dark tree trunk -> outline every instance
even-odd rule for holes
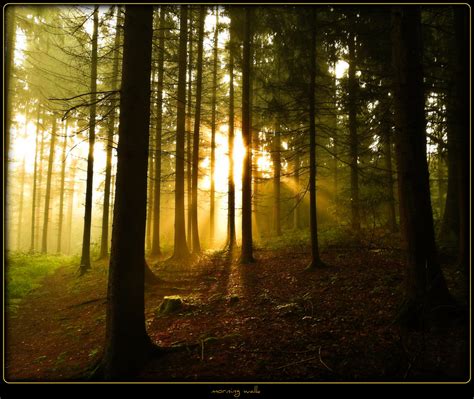
[[[46,187],[43,226],[41,253],[47,253],[48,234],[49,220],[50,207],[51,191],[52,173],[54,165],[55,148],[56,138],[56,128],[57,124],[56,117],[53,113],[52,120],[52,126],[48,166]]]
[[[37,212],[36,214],[37,200],[37,190],[38,168],[38,151],[40,131],[40,125],[41,105],[38,101],[36,128],[35,148],[34,169],[33,175],[32,196],[31,230],[30,243],[30,251],[34,253],[35,249],[36,225],[36,220]]]
[[[149,6],[126,6],[124,36],[122,82],[120,106],[118,157],[116,181],[116,192],[109,277],[105,351],[102,365],[104,378],[108,380],[120,380],[128,378],[141,368],[151,353],[152,345],[145,328],[144,302],[144,250],[146,215],[147,177],[147,169],[149,138],[151,55],[152,47],[152,28],[153,8]]]
[[[151,251],[152,239],[152,228],[153,212],[154,194],[154,190],[153,190],[155,178],[154,173],[155,169],[154,166],[154,162],[151,151],[149,155],[148,166],[148,175],[149,173],[148,182],[147,209],[146,237],[146,242],[145,246],[147,251]]]
[[[115,130],[116,113],[115,109],[116,101],[112,99],[111,106],[113,109],[109,117],[107,128],[106,164],[104,190],[104,198],[102,220],[102,224],[101,241],[99,259],[103,259],[107,257],[109,253],[109,247],[110,243],[109,234],[110,198],[111,192],[112,157],[113,149],[113,142]],[[114,43],[114,58],[112,70],[112,75],[111,90],[118,90],[118,81],[119,55],[121,35],[121,30],[120,23],[122,20],[120,17],[120,9],[117,5],[117,21],[115,26],[116,32]]]
[[[234,117],[234,58],[234,23],[231,17],[229,32],[229,121],[228,142],[229,156],[228,195],[228,233],[227,244],[230,251],[235,247],[236,243],[235,218],[235,192],[234,169],[234,159],[233,155],[234,151],[234,126],[235,122]]]
[[[44,161],[45,139],[45,129],[44,131],[45,123],[45,112],[43,112],[42,121],[41,120],[42,126],[40,152],[39,170],[38,189],[37,197],[38,201],[37,218],[37,223],[38,228],[36,230],[37,234],[35,237],[36,243],[36,247],[39,248],[40,246],[40,225],[42,205],[42,197],[43,179]]]
[[[186,67],[187,45],[186,37],[187,35],[187,18],[188,10],[187,6],[181,6],[180,17],[179,61],[178,82],[177,117],[176,152],[176,162],[175,171],[176,175],[175,186],[175,220],[174,243],[174,258],[181,258],[189,256],[189,251],[186,240],[185,219],[184,194],[184,163],[185,125],[186,114],[185,110],[186,102]]]
[[[199,15],[198,38],[197,69],[195,116],[194,123],[193,146],[192,173],[192,249],[194,253],[200,253],[201,249],[199,237],[198,214],[198,188],[199,166],[200,125],[201,119],[202,82],[203,60],[203,52],[204,26],[206,10],[204,6],[201,6]]]
[[[5,139],[5,156],[4,160],[6,166],[8,161],[12,120],[13,116],[13,102],[14,92],[12,82],[14,67],[14,49],[16,38],[16,20],[15,22],[16,14],[15,5],[11,5],[4,10],[6,19],[6,34],[4,39],[5,71],[5,77],[4,81],[5,85],[6,100],[5,109],[5,117],[4,126],[6,134],[4,135]]]
[[[387,215],[387,227],[392,232],[396,232],[397,228],[395,208],[394,183],[392,159],[392,118],[387,104],[385,104],[386,107],[383,112],[381,123],[381,138],[383,146],[385,170],[386,174],[387,190],[387,199],[386,203]]]
[[[72,162],[71,168],[69,194],[68,214],[67,218],[68,222],[67,223],[68,229],[67,242],[68,254],[71,254],[72,224],[73,208],[74,204],[75,186],[75,181],[77,166],[77,160],[73,160]]]
[[[301,199],[302,201],[300,190],[300,161],[301,163],[298,144],[295,140],[294,170],[294,179],[295,201],[293,211],[293,227],[296,231],[301,228],[301,219],[300,215],[301,211]]]
[[[151,256],[156,257],[161,255],[160,240],[160,214],[161,192],[161,162],[162,140],[163,99],[164,60],[164,53],[165,37],[164,33],[165,23],[165,10],[161,6],[160,11],[159,33],[158,66],[157,102],[156,105],[156,139],[155,162],[155,184],[153,230],[153,238],[151,252]]]
[[[275,129],[273,156],[274,171],[273,184],[274,205],[273,203],[273,214],[274,232],[276,236],[280,236],[282,232],[281,231],[281,215],[280,192],[281,164],[281,138],[280,125],[281,124],[277,123]]]
[[[24,198],[25,180],[25,163],[26,159],[24,156],[22,163],[20,175],[20,188],[19,209],[18,220],[17,243],[17,250],[21,250],[22,237],[23,215]]]
[[[218,48],[218,35],[219,13],[219,9],[217,5],[215,8],[216,16],[216,25],[214,33],[213,62],[213,72],[212,93],[211,108],[212,106],[211,123],[211,150],[210,169],[211,167],[210,176],[211,183],[210,190],[210,244],[213,245],[215,232],[215,179],[215,154],[216,144],[215,140],[216,122],[216,103],[217,81]]]
[[[251,51],[252,42],[251,27],[252,10],[249,6],[244,9],[244,33],[243,46],[242,69],[242,132],[243,144],[246,151],[243,158],[242,181],[242,240],[241,257],[240,261],[244,264],[253,262],[252,221],[252,190],[251,186],[252,180],[252,158],[251,154],[252,146],[250,98],[251,74],[251,60],[252,62]]]
[[[396,144],[399,190],[400,215],[403,247],[407,257],[406,290],[406,301],[399,318],[401,323],[415,328],[423,320],[431,306],[445,303],[451,299],[437,258],[429,184],[429,176],[426,153],[426,125],[424,105],[421,34],[421,12],[418,6],[394,7],[392,11],[392,27],[395,106]]]
[[[186,180],[187,188],[186,186],[187,202],[187,239],[190,245],[192,245],[192,209],[191,211],[192,203],[192,134],[191,130],[192,120],[192,82],[193,60],[193,18],[192,20],[193,13],[191,7],[189,10],[189,37],[188,41],[189,45],[189,60],[187,68],[188,76],[188,90],[187,107],[186,130]]]
[[[454,12],[455,30],[455,37],[456,41],[455,50],[456,61],[455,59],[456,70],[454,83],[456,104],[455,109],[455,115],[456,127],[460,150],[459,155],[458,179],[459,205],[459,238],[458,261],[466,276],[466,283],[469,288],[470,259],[470,203],[469,198],[470,194],[470,171],[469,162],[470,156],[469,152],[470,146],[469,134],[470,130],[470,76],[468,68],[470,52],[469,28],[469,8],[457,5]]]
[[[309,167],[310,171],[309,177],[310,213],[311,250],[312,259],[307,269],[315,269],[324,265],[320,258],[319,250],[317,218],[316,177],[317,170],[316,165],[316,137],[315,114],[315,101],[316,79],[316,16],[313,9],[311,33],[309,69],[310,73],[310,80],[308,90],[309,118],[309,129],[310,163]]]
[[[359,189],[358,162],[358,150],[357,121],[357,84],[356,77],[355,54],[355,37],[353,33],[350,33],[349,38],[349,66],[348,75],[349,83],[348,90],[349,112],[349,130],[350,152],[350,162],[351,176],[350,180],[351,184],[351,196],[350,200],[351,204],[351,220],[352,228],[355,234],[359,234],[360,226]]]
[[[66,162],[66,155],[68,138],[67,123],[66,119],[65,126],[64,137],[61,158],[61,166],[60,189],[59,209],[58,224],[57,250],[57,253],[61,253],[62,249],[63,229],[64,209],[65,180]]]
[[[90,252],[92,213],[93,179],[95,135],[96,121],[96,104],[97,95],[95,94],[97,90],[97,58],[98,36],[98,6],[95,6],[94,11],[91,59],[90,102],[91,104],[89,112],[89,149],[87,163],[87,177],[86,184],[85,207],[84,224],[82,248],[82,252],[80,264],[80,273],[83,274],[91,267]]]

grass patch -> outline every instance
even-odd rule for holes
[[[41,285],[41,280],[45,277],[53,272],[61,266],[69,266],[78,262],[77,256],[71,256],[47,254],[34,254],[22,252],[13,252],[9,251],[6,256],[5,272],[6,280],[6,286],[7,302],[11,303],[22,298],[30,292]]]

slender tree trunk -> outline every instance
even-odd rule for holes
[[[22,163],[20,175],[20,189],[19,208],[18,223],[17,242],[17,246],[18,250],[21,250],[22,245],[22,237],[23,215],[24,200],[25,178],[25,163],[26,159],[24,156]]]
[[[351,193],[351,222],[353,231],[357,235],[360,230],[359,186],[358,165],[358,149],[357,120],[357,84],[356,77],[355,54],[355,37],[353,33],[350,33],[349,38],[349,69],[348,73],[349,85],[348,97],[349,105],[349,135],[350,145]]]
[[[216,16],[216,24],[214,34],[213,74],[212,93],[212,104],[211,127],[211,150],[210,169],[211,167],[210,175],[211,184],[210,191],[210,240],[211,246],[213,245],[215,232],[215,154],[216,144],[215,140],[216,122],[216,103],[217,81],[218,48],[218,35],[219,13],[219,9],[217,5],[215,8]]]
[[[150,88],[153,8],[149,6],[126,6],[125,17],[123,61],[117,172],[117,193],[114,214],[109,276],[105,352],[102,365],[105,380],[119,380],[128,378],[141,368],[151,353],[152,345],[145,328],[144,301],[144,249],[146,216],[147,170],[149,138],[150,103]]]
[[[199,15],[198,38],[197,71],[196,96],[195,113],[194,125],[193,144],[192,175],[192,249],[194,253],[200,253],[201,249],[199,237],[198,214],[198,189],[199,155],[200,133],[201,108],[202,92],[202,75],[204,28],[205,12],[205,7],[201,5]]]
[[[310,77],[308,97],[309,111],[310,160],[309,171],[310,169],[309,180],[310,210],[311,253],[312,257],[311,262],[306,269],[315,269],[324,265],[320,258],[319,250],[317,218],[316,177],[317,170],[316,165],[316,136],[315,113],[315,101],[316,79],[316,14],[314,10],[312,12],[312,20],[310,50]]]
[[[160,215],[161,193],[161,160],[162,142],[163,96],[164,62],[164,53],[165,37],[164,33],[165,25],[165,10],[161,6],[160,11],[159,33],[158,66],[157,101],[156,106],[156,139],[155,162],[155,184],[153,230],[153,238],[151,252],[151,256],[156,257],[161,255],[160,242]]]
[[[250,115],[251,111],[250,106],[251,68],[251,54],[252,38],[251,31],[252,17],[251,13],[252,11],[250,7],[245,7],[244,12],[244,33],[243,46],[242,69],[242,135],[245,152],[243,159],[242,180],[242,240],[241,257],[240,261],[244,264],[253,262],[252,221],[252,157],[251,153],[252,149],[251,119]]]
[[[104,198],[102,220],[102,226],[100,250],[99,259],[103,259],[108,256],[110,243],[109,234],[110,197],[111,193],[112,156],[113,154],[113,144],[115,129],[116,113],[115,109],[116,103],[115,99],[111,101],[111,106],[113,109],[109,117],[107,128],[106,164],[104,190]],[[114,43],[114,58],[112,70],[112,75],[111,90],[118,90],[118,76],[119,60],[120,56],[119,52],[120,48],[121,33],[120,20],[120,9],[117,5],[117,19],[115,27],[116,31]]]
[[[414,327],[422,320],[431,306],[446,303],[450,298],[444,277],[437,259],[429,183],[429,175],[426,155],[426,125],[424,105],[421,34],[421,11],[419,6],[408,7],[394,7],[392,11],[392,30],[395,104],[396,144],[399,190],[399,198],[402,236],[404,249],[407,257],[406,292],[406,305],[401,314],[400,321],[404,324]]]
[[[75,185],[75,181],[77,166],[77,161],[75,158],[72,162],[71,169],[69,188],[70,193],[69,196],[68,214],[67,219],[68,231],[67,242],[68,254],[72,253],[71,247],[72,233],[72,221],[74,205]]]
[[[175,186],[175,220],[174,243],[174,258],[181,258],[189,256],[189,251],[186,240],[184,197],[184,158],[185,126],[186,86],[186,66],[187,44],[186,40],[188,7],[183,5],[180,10],[180,29],[179,50],[178,83],[177,118],[176,155],[175,177],[176,175]]]
[[[234,136],[235,138],[234,129],[235,122],[234,107],[234,50],[235,52],[234,43],[234,23],[231,17],[229,32],[229,119],[228,126],[229,124],[228,136],[229,164],[228,187],[228,237],[227,242],[230,252],[235,247],[236,243],[235,218],[235,192],[234,169]]]
[[[57,133],[56,130],[57,124],[56,117],[53,113],[52,120],[52,126],[48,166],[46,187],[45,198],[45,204],[43,224],[42,242],[41,251],[43,253],[47,253],[48,234],[49,218],[50,209],[51,189],[52,175],[54,164],[55,149],[56,137]]]
[[[68,139],[68,132],[67,119],[65,123],[63,146],[62,148],[61,161],[61,166],[60,189],[60,195],[58,225],[57,249],[57,253],[61,253],[62,249],[62,239],[64,211],[64,202],[65,182],[66,160],[66,155]]]
[[[190,20],[189,29],[189,55],[188,76],[188,95],[187,108],[186,131],[186,180],[187,188],[186,186],[187,200],[187,239],[191,246],[192,244],[192,135],[191,131],[192,119],[192,82],[193,60],[193,13],[191,7],[189,10],[189,22]]]
[[[293,227],[296,231],[301,228],[300,215],[301,204],[300,183],[300,156],[298,147],[298,143],[295,142],[294,169],[294,176],[295,198],[295,202],[293,210]]]
[[[386,104],[387,107],[382,117],[381,125],[382,131],[381,135],[383,146],[385,168],[386,172],[387,189],[387,227],[392,232],[396,232],[397,228],[395,208],[394,183],[392,159],[392,149],[391,116],[388,108],[388,104]]]
[[[148,175],[149,173],[147,204],[146,242],[145,246],[147,251],[151,251],[152,239],[152,226],[153,216],[154,192],[153,188],[154,188],[155,175],[154,174],[155,170],[154,165],[154,161],[152,156],[152,152],[150,152],[148,163]]]
[[[5,158],[6,166],[8,161],[12,120],[13,116],[13,104],[14,90],[12,85],[14,68],[14,53],[16,38],[16,12],[15,5],[11,5],[4,10],[6,18],[6,37],[4,38],[5,70],[5,77],[4,81],[5,85],[6,100],[5,111],[6,111],[4,125],[6,134],[4,135],[5,139]]]
[[[36,214],[37,200],[37,195],[38,161],[38,151],[39,139],[41,107],[40,101],[38,103],[37,112],[35,146],[34,171],[33,173],[32,196],[31,226],[30,247],[30,253],[35,251],[36,223],[36,219],[37,213]]]
[[[437,144],[437,157],[436,162],[437,168],[436,172],[438,197],[437,204],[438,209],[439,219],[441,219],[443,214],[443,202],[444,190],[443,174],[443,170],[442,137],[442,131],[439,131],[437,137],[441,142]]]
[[[44,131],[45,123],[45,115],[43,112],[42,123],[40,153],[39,171],[38,188],[37,199],[38,197],[37,221],[36,238],[35,236],[36,243],[36,247],[39,248],[40,246],[40,223],[41,217],[42,195],[43,181],[44,159],[45,137],[45,129]]]
[[[89,126],[89,150],[87,162],[87,177],[86,184],[85,207],[84,226],[82,248],[82,252],[80,264],[80,271],[82,275],[91,267],[90,254],[91,231],[92,217],[93,178],[94,158],[96,114],[96,104],[97,95],[95,94],[97,90],[97,57],[98,35],[98,6],[94,7],[92,45],[91,60],[90,103]]]
[[[273,159],[274,166],[273,189],[274,202],[273,207],[273,214],[274,232],[277,236],[281,236],[281,215],[280,192],[281,164],[281,139],[280,124],[276,123],[274,140]]]
[[[334,73],[334,77],[332,81],[333,107],[333,114],[331,118],[334,130],[333,137],[333,149],[332,147],[333,155],[333,191],[333,198],[335,221],[339,224],[339,194],[338,196],[339,186],[338,184],[339,176],[338,160],[339,154],[339,139],[338,120],[337,116],[338,111],[337,96],[337,78],[335,73],[336,69],[336,64],[334,61],[333,67]]]

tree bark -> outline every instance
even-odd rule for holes
[[[106,164],[104,190],[104,198],[102,218],[102,226],[100,250],[99,259],[104,259],[108,256],[110,243],[109,234],[110,197],[112,188],[111,183],[112,166],[113,144],[115,129],[116,113],[115,109],[116,105],[116,101],[114,98],[111,102],[111,106],[113,109],[110,115],[107,126]],[[111,90],[118,90],[118,73],[120,53],[119,55],[121,36],[121,29],[120,24],[121,20],[120,15],[120,6],[117,6],[117,18],[115,28],[116,32],[114,42],[114,58],[112,70]]]
[[[349,136],[350,146],[351,194],[350,203],[351,201],[351,221],[353,232],[357,235],[360,229],[359,187],[358,164],[358,146],[357,123],[357,91],[355,51],[355,37],[353,33],[350,33],[349,38],[349,66],[348,75],[349,83],[348,90],[349,112]]]
[[[231,17],[229,32],[229,109],[229,119],[228,126],[229,124],[228,136],[229,164],[228,187],[228,233],[227,244],[230,251],[235,247],[236,243],[235,218],[235,192],[234,169],[234,136],[235,138],[234,129],[235,120],[234,109],[234,50],[235,52],[234,43],[234,23]]]
[[[149,6],[126,6],[125,17],[123,63],[120,114],[116,194],[108,286],[108,295],[105,352],[102,365],[104,378],[108,380],[120,380],[128,378],[141,368],[150,355],[153,346],[145,328],[144,301],[144,250],[146,215],[147,178],[150,108],[150,87],[153,7]]]
[[[460,151],[459,156],[460,161],[458,169],[459,211],[459,235],[458,262],[465,274],[467,287],[469,288],[470,264],[470,203],[469,199],[470,193],[470,169],[469,162],[470,156],[469,151],[470,147],[469,143],[470,121],[470,76],[468,68],[470,52],[469,28],[469,7],[457,6],[454,12],[455,32],[456,46],[455,44],[456,69],[454,86],[456,103],[455,110],[455,118]]]
[[[60,189],[59,211],[58,222],[58,226],[57,249],[57,253],[61,253],[62,249],[62,244],[63,234],[62,236],[63,229],[64,207],[65,182],[66,159],[67,143],[68,142],[67,119],[65,123],[64,137],[61,158],[61,166]]]
[[[252,43],[251,26],[252,12],[250,7],[244,7],[244,33],[243,46],[242,69],[242,135],[245,152],[243,159],[242,180],[242,240],[241,257],[240,262],[244,264],[253,262],[252,221],[252,190],[251,186],[252,180],[252,157],[251,153],[252,149],[251,121],[250,97],[251,75],[251,49]]]
[[[273,207],[273,214],[274,232],[276,236],[280,236],[282,232],[281,231],[281,214],[280,191],[281,165],[281,139],[280,124],[276,122],[274,137],[273,162],[274,166],[273,189],[274,202]]]
[[[191,131],[192,119],[192,82],[193,60],[193,13],[191,7],[189,10],[189,37],[188,41],[189,45],[189,60],[187,68],[188,76],[188,90],[187,107],[186,130],[186,178],[187,210],[187,239],[190,245],[192,245],[192,170],[192,135]]]
[[[165,37],[164,33],[165,25],[165,11],[162,5],[160,9],[159,35],[158,64],[158,80],[157,89],[156,118],[156,139],[155,162],[155,184],[153,230],[153,238],[150,256],[157,257],[161,255],[160,240],[160,215],[161,193],[161,160],[162,142],[163,96],[164,62],[164,53]]]
[[[429,175],[426,155],[426,125],[424,105],[421,34],[421,13],[419,5],[408,7],[393,7],[392,12],[392,31],[394,79],[397,166],[398,170],[400,214],[403,247],[407,258],[406,289],[405,305],[399,317],[400,322],[410,327],[418,327],[432,306],[445,303],[451,300],[444,277],[437,259],[429,183]]]
[[[37,112],[35,146],[34,170],[33,174],[32,197],[31,225],[30,248],[30,253],[35,251],[36,223],[36,219],[37,213],[36,214],[37,202],[37,195],[38,163],[39,139],[41,108],[41,104],[42,103],[38,102]]]
[[[219,13],[219,9],[217,5],[215,8],[216,16],[216,24],[214,34],[213,61],[213,70],[212,93],[211,108],[212,106],[211,123],[211,141],[210,178],[211,182],[210,191],[210,244],[213,245],[215,232],[215,159],[215,154],[216,144],[215,140],[216,122],[216,103],[217,81],[218,48],[218,35]]]
[[[51,188],[52,174],[54,166],[55,148],[57,131],[56,133],[57,120],[56,122],[56,117],[53,113],[52,120],[52,126],[48,166],[46,187],[45,198],[45,203],[43,225],[42,242],[41,251],[43,254],[47,253],[48,234],[49,220],[50,206],[51,192]]]
[[[310,75],[310,80],[308,88],[309,119],[310,157],[309,191],[310,199],[310,221],[311,243],[311,251],[312,259],[307,269],[312,270],[320,267],[324,265],[320,258],[318,238],[317,211],[316,204],[317,204],[316,181],[316,175],[317,171],[316,162],[316,137],[315,114],[315,101],[316,79],[316,12],[312,10],[310,53],[309,67]]]
[[[90,251],[92,216],[93,179],[94,157],[96,114],[97,84],[97,68],[98,26],[99,22],[98,15],[98,6],[95,5],[93,17],[93,30],[92,41],[91,60],[90,101],[91,105],[89,111],[89,149],[87,163],[87,175],[86,186],[85,205],[84,224],[82,248],[82,252],[80,264],[80,272],[82,276],[91,266]]]
[[[14,92],[12,83],[13,79],[14,65],[14,53],[16,38],[16,20],[15,22],[16,14],[15,5],[11,5],[4,10],[6,18],[6,34],[4,39],[5,69],[5,77],[4,84],[5,82],[6,103],[5,107],[6,109],[4,125],[6,134],[5,135],[5,162],[8,162],[9,150],[10,145],[11,125],[13,117],[13,102]]]
[[[180,258],[187,257],[190,255],[186,240],[185,219],[184,194],[184,162],[185,120],[186,114],[185,110],[186,102],[186,67],[187,45],[186,37],[187,35],[187,18],[188,10],[187,6],[181,6],[180,17],[179,61],[178,72],[178,89],[177,112],[176,162],[175,171],[175,220],[174,243],[174,258]]]
[[[18,220],[17,243],[17,250],[21,250],[22,237],[23,215],[24,200],[25,182],[25,164],[26,158],[24,157],[22,161],[22,163],[20,175],[20,187],[19,210]]]
[[[199,15],[198,36],[197,72],[195,115],[194,123],[193,146],[192,173],[192,252],[197,254],[201,252],[201,249],[199,237],[198,214],[198,188],[199,166],[200,127],[201,119],[202,84],[203,58],[204,25],[206,10],[204,6],[201,6]]]
[[[72,228],[72,221],[74,205],[75,185],[75,180],[77,168],[77,160],[75,159],[71,161],[71,169],[69,189],[70,192],[69,197],[68,213],[67,220],[68,220],[67,224],[68,228],[67,245],[69,256],[72,252],[71,250]]]

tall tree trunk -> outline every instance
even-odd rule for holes
[[[240,262],[244,264],[253,262],[252,221],[252,190],[251,186],[252,182],[252,143],[250,98],[251,76],[251,65],[252,59],[251,54],[252,38],[251,29],[252,9],[249,7],[244,7],[244,33],[243,46],[242,69],[242,135],[245,152],[243,159],[242,178],[242,240],[241,257]]]
[[[55,147],[57,131],[56,133],[57,122],[56,117],[53,113],[52,120],[52,126],[50,146],[48,165],[47,177],[45,197],[44,217],[43,222],[42,244],[41,249],[41,253],[47,253],[48,234],[49,218],[50,209],[51,189],[52,173],[54,165]]]
[[[459,193],[459,238],[458,261],[466,276],[466,283],[469,289],[470,257],[470,204],[469,200],[470,190],[469,144],[470,112],[470,76],[468,68],[470,57],[469,23],[470,21],[468,7],[458,6],[454,10],[455,34],[455,44],[456,70],[454,83],[456,104],[455,109],[455,117],[459,146],[460,150],[459,155],[458,179],[459,183],[458,187]]]
[[[194,123],[193,146],[192,173],[192,249],[194,253],[200,253],[201,249],[199,237],[198,214],[198,191],[199,157],[200,132],[201,112],[202,88],[202,75],[204,28],[204,23],[206,11],[205,7],[201,5],[199,15],[198,38],[197,71],[196,93],[195,116]]]
[[[37,190],[38,168],[38,159],[39,145],[41,108],[41,104],[38,100],[37,115],[36,123],[35,146],[34,171],[33,173],[32,196],[31,226],[30,247],[30,253],[35,251],[36,223],[36,219],[37,215],[36,211],[37,203]]]
[[[151,151],[149,155],[148,166],[148,172],[149,176],[148,181],[147,209],[146,236],[146,242],[145,246],[147,251],[151,251],[152,239],[152,226],[153,216],[154,192],[155,170],[153,157]]]
[[[150,88],[153,8],[149,6],[126,6],[125,17],[123,61],[117,172],[117,183],[109,276],[105,351],[102,365],[105,380],[119,380],[127,378],[140,369],[151,353],[152,345],[145,328],[144,301],[144,276],[145,270],[143,266],[146,216],[147,170],[149,139],[150,101]]]
[[[105,171],[104,196],[102,222],[101,241],[100,248],[99,259],[103,259],[108,256],[110,243],[109,236],[109,221],[110,209],[111,183],[112,166],[113,144],[115,130],[116,112],[115,108],[116,104],[116,100],[114,98],[111,102],[112,111],[110,114],[107,126],[106,168]],[[114,42],[114,58],[112,70],[112,75],[111,90],[118,90],[118,73],[120,53],[119,55],[121,36],[121,29],[120,24],[121,20],[120,15],[120,5],[116,9],[117,13],[115,29],[116,30]]]
[[[229,32],[229,111],[229,119],[228,126],[229,124],[228,137],[229,164],[228,187],[228,233],[227,244],[230,252],[235,247],[236,243],[235,218],[235,192],[234,169],[234,136],[235,138],[234,129],[235,120],[234,109],[234,50],[235,52],[234,43],[234,23],[231,17]]]
[[[17,243],[17,249],[21,251],[22,243],[22,237],[23,215],[24,200],[25,178],[25,167],[26,157],[23,157],[20,175],[20,188],[19,209],[18,220]]]
[[[89,111],[89,149],[87,163],[87,173],[86,186],[85,205],[84,226],[82,248],[82,252],[80,264],[80,273],[83,274],[91,267],[90,254],[91,231],[92,217],[93,178],[94,158],[96,113],[97,69],[98,25],[99,21],[98,16],[98,6],[95,5],[93,17],[93,29],[92,42],[91,61],[90,100],[91,105]]]
[[[163,5],[160,9],[158,61],[158,74],[156,112],[156,139],[155,162],[155,185],[154,189],[155,193],[154,197],[153,238],[150,256],[156,257],[161,255],[160,240],[160,214],[161,192],[161,160],[162,142],[163,96],[164,62],[164,53],[165,37],[164,33],[165,25],[165,11]]]
[[[71,170],[69,188],[69,198],[67,222],[68,229],[67,242],[68,254],[70,255],[72,252],[71,248],[72,234],[72,221],[74,205],[75,185],[75,180],[77,168],[77,159],[71,160]]]
[[[216,103],[217,81],[218,48],[218,35],[219,13],[219,9],[217,5],[215,8],[216,18],[216,24],[214,34],[213,61],[213,72],[212,93],[211,108],[212,106],[211,123],[211,150],[210,169],[211,167],[210,176],[211,183],[210,190],[210,244],[213,245],[215,232],[215,159],[215,154],[216,144],[215,140],[216,122]]]
[[[300,192],[301,187],[300,186],[300,161],[301,163],[299,151],[298,144],[295,139],[294,170],[293,175],[294,173],[294,181],[295,199],[293,211],[293,227],[296,231],[301,228],[300,214],[301,206],[301,200],[302,200]]]
[[[37,219],[37,226],[35,239],[36,243],[36,247],[39,248],[40,246],[40,224],[41,216],[42,196],[43,180],[44,160],[45,138],[45,112],[43,112],[41,123],[42,125],[41,136],[39,169],[38,190],[37,196],[38,200]]]
[[[64,137],[62,150],[61,157],[61,166],[60,189],[59,214],[58,219],[58,226],[57,249],[57,253],[61,253],[62,249],[63,229],[64,207],[65,180],[66,162],[66,155],[68,139],[68,132],[67,119],[65,123],[64,133]]]
[[[360,230],[359,178],[358,173],[358,146],[357,123],[357,89],[355,57],[355,37],[353,33],[349,33],[349,64],[348,77],[349,81],[348,92],[349,110],[350,162],[351,176],[350,180],[351,184],[351,222],[353,231],[357,235]]]
[[[307,268],[310,270],[315,269],[324,265],[320,258],[318,236],[317,214],[316,172],[316,136],[315,113],[316,68],[316,25],[317,23],[315,10],[313,8],[312,13],[310,52],[310,58],[309,62],[310,70],[310,80],[308,90],[309,118],[309,136],[310,156],[309,175],[310,217],[311,247],[311,253],[312,257],[311,262]]]
[[[275,131],[274,141],[273,156],[274,172],[273,183],[273,197],[274,195],[273,214],[274,232],[277,236],[281,236],[281,215],[280,192],[281,164],[281,139],[280,124],[276,122]]]
[[[187,200],[187,241],[192,245],[192,135],[191,131],[192,119],[192,82],[193,60],[193,16],[192,7],[189,10],[189,40],[188,38],[189,46],[189,60],[187,68],[188,76],[188,94],[186,128],[186,180],[187,188],[186,186]]]
[[[392,134],[391,130],[392,126],[392,120],[388,104],[385,104],[386,108],[383,112],[381,123],[381,137],[383,148],[387,187],[387,200],[386,204],[387,214],[387,227],[392,232],[396,232],[397,228],[395,208],[394,183],[392,159]]]
[[[426,153],[426,125],[424,105],[421,34],[421,13],[419,5],[408,7],[394,7],[392,11],[392,29],[395,106],[396,146],[399,188],[399,200],[403,248],[407,256],[406,291],[406,302],[398,320],[408,326],[417,327],[431,306],[445,303],[450,297],[443,274],[437,259],[429,183],[429,176]]]
[[[186,66],[187,44],[186,38],[187,34],[187,21],[188,7],[183,5],[180,10],[180,27],[179,50],[178,83],[177,116],[176,158],[175,175],[175,220],[174,243],[174,258],[180,258],[189,256],[189,251],[186,240],[185,219],[184,194],[184,162],[185,126],[185,120],[186,114],[185,110],[186,102]]]
[[[7,165],[9,153],[10,140],[12,119],[13,119],[13,102],[14,92],[12,83],[13,79],[14,65],[14,53],[16,38],[16,5],[11,5],[4,10],[6,19],[6,34],[4,39],[5,69],[5,77],[4,81],[5,85],[6,100],[5,111],[6,111],[5,116],[4,126],[6,134],[4,135],[5,139],[5,157],[4,161]]]

